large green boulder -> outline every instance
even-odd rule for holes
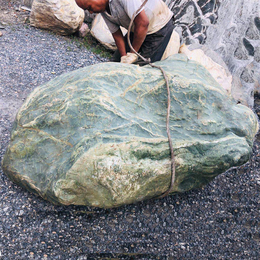
[[[149,66],[141,67],[116,63],[105,63],[87,67],[62,75],[35,89],[27,99],[18,113],[12,133],[11,141],[3,160],[2,166],[5,173],[12,181],[56,204],[66,204],[87,205],[99,207],[114,207],[158,196],[167,190],[171,180],[170,153],[166,131],[167,90],[160,70]],[[258,129],[258,123],[255,114],[247,107],[234,102],[203,67],[181,55],[175,55],[162,62],[157,62],[165,71],[169,79],[171,92],[171,105],[170,128],[176,159],[176,178],[173,192],[183,192],[206,184],[219,174],[234,166],[238,166],[247,162],[251,154],[254,137]]]

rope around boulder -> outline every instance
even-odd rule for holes
[[[175,180],[175,157],[173,149],[172,142],[170,134],[169,124],[170,110],[171,108],[170,103],[171,101],[170,96],[170,92],[169,81],[167,76],[164,70],[159,66],[153,64],[150,60],[145,58],[137,52],[136,52],[131,44],[130,39],[130,33],[127,34],[127,39],[130,49],[147,64],[149,64],[151,67],[159,69],[162,73],[166,83],[167,91],[167,107],[166,124],[166,128],[168,139],[171,156],[171,181],[169,187],[166,192],[165,191],[162,195],[158,196],[158,198],[162,198],[170,194],[173,190],[173,188]],[[128,28],[129,33],[135,18],[141,9],[144,7],[148,0],[145,0],[139,8],[133,15]]]

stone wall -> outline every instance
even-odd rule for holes
[[[178,29],[182,31],[185,44],[201,44],[205,45],[212,50],[218,53],[227,65],[233,77],[233,83],[232,94],[237,101],[252,107],[254,102],[254,92],[260,92],[260,2],[257,0],[239,0],[235,1],[231,0],[164,0],[169,7],[173,11],[175,18],[175,24]]]
[[[243,100],[244,95],[248,98],[244,102],[251,107],[253,106],[254,97],[254,92],[260,92],[260,10],[260,2],[256,0],[247,1],[243,0],[232,1],[230,0],[226,0],[221,3],[218,13],[218,19],[216,25],[208,28],[206,42],[205,44],[209,46],[218,53],[219,53],[229,68],[229,69],[233,76],[233,81],[236,86],[233,90],[233,96],[238,100]]]

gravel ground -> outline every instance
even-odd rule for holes
[[[168,197],[163,199],[151,200],[110,210],[73,206],[65,207],[53,205],[32,194],[10,182],[0,168],[0,259],[184,259],[259,259],[260,251],[260,175],[259,171],[260,145],[260,133],[255,140],[254,151],[250,161],[241,167],[229,171],[219,176],[212,182],[202,189]],[[72,39],[55,35],[26,25],[19,22],[12,25],[6,25],[0,40],[0,162],[10,139],[10,133],[15,115],[24,100],[35,87],[62,73],[103,61],[105,61],[83,47],[76,41]],[[260,98],[256,97],[255,111],[260,115]]]

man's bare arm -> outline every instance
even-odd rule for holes
[[[149,20],[143,9],[135,18],[134,21],[134,36],[132,45],[135,51],[138,52],[146,37],[148,29],[149,24]]]
[[[114,39],[121,57],[126,55],[126,49],[123,35],[121,29],[118,30],[114,33],[112,35]]]
[[[132,45],[134,49],[138,52],[142,44],[143,43],[147,33],[149,24],[149,20],[145,13],[144,9],[135,17],[134,22],[134,35]],[[126,54],[126,49],[123,35],[121,29],[119,29],[119,30],[112,34],[116,44],[119,52],[121,56],[125,56]]]

